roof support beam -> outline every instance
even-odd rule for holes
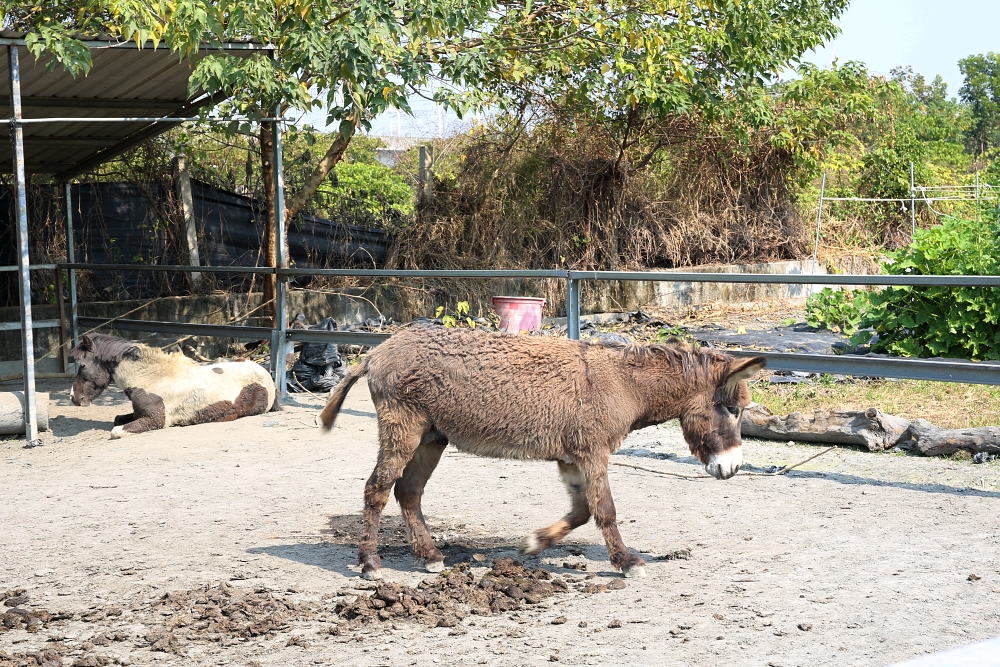
[[[111,145],[121,140],[121,137],[45,137],[29,136],[24,138],[25,145],[34,146],[45,146],[58,147],[70,145],[77,147],[103,147]]]
[[[113,109],[131,110],[136,109],[147,109],[172,111],[184,106],[186,100],[119,99],[121,100],[75,98],[41,97],[22,98],[22,107],[43,108],[71,108],[100,109],[104,110]],[[0,104],[9,106],[10,102],[8,97],[0,97]]]
[[[55,175],[54,180],[58,182],[67,182],[94,167],[115,157],[153,137],[166,131],[172,127],[172,123],[155,123],[142,129],[123,139],[118,143],[98,152],[88,159],[67,170]],[[172,117],[185,117],[206,106],[212,106],[227,99],[226,93],[221,92],[211,96],[205,96],[198,100],[191,102],[168,116]]]

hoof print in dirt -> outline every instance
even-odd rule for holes
[[[493,567],[477,581],[468,563],[462,563],[432,579],[427,579],[415,588],[391,583],[380,584],[372,593],[358,595],[354,601],[338,603],[335,610],[340,617],[350,621],[373,622],[396,620],[412,620],[436,627],[454,627],[471,614],[488,615],[521,609],[568,590],[566,583],[542,569],[528,570],[521,563],[510,558],[501,558],[493,561]]]

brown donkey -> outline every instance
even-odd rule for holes
[[[364,532],[357,551],[364,578],[380,578],[381,561],[377,553],[377,532],[381,514],[394,485],[415,553],[432,573],[443,570],[443,555],[434,545],[420,509],[423,490],[448,443],[465,452],[491,457],[555,461],[572,500],[572,509],[562,520],[529,534],[523,551],[536,555],[588,521],[592,513],[606,541],[611,563],[627,576],[644,576],[644,561],[625,547],[616,525],[616,512],[608,481],[609,458],[630,431],[679,417],[688,446],[714,477],[726,480],[737,472],[742,462],[740,427],[741,411],[751,400],[744,381],[765,367],[765,358],[738,360],[717,351],[672,341],[666,345],[595,345],[584,342],[420,326],[406,329],[375,349],[338,384],[318,419],[329,431],[350,387],[365,374],[377,413],[380,447],[377,464],[365,487]]]

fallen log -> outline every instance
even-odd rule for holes
[[[974,453],[983,452],[989,454],[1000,454],[1000,427],[980,427],[965,429],[942,429],[923,419],[914,419],[910,426],[910,433],[921,453],[927,456],[948,455],[952,454],[959,450],[964,450]]]
[[[25,433],[24,416],[24,392],[0,392],[0,435],[16,435]],[[44,431],[48,429],[48,413],[49,393],[36,393],[37,423],[38,430]]]
[[[817,410],[812,415],[798,412],[782,417],[773,414],[764,406],[755,403],[744,411],[741,432],[743,436],[769,439],[857,445],[865,446],[871,451],[883,451],[909,438],[910,421],[886,414],[877,409],[832,411]]]

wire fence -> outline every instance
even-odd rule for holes
[[[941,217],[947,214],[934,208],[933,204],[937,202],[968,202],[973,204],[976,220],[980,220],[983,204],[991,204],[994,209],[1000,210],[1000,187],[981,182],[979,172],[975,172],[975,183],[966,185],[951,185],[937,186],[915,185],[914,180],[914,165],[911,161],[909,173],[910,177],[909,190],[910,196],[905,198],[857,197],[836,197],[826,196],[827,174],[822,174],[817,215],[813,257],[814,266],[817,264],[823,212],[825,202],[892,203],[899,203],[904,211],[909,211],[911,222],[911,241],[916,234],[917,222],[917,205],[922,204],[934,215]],[[943,194],[933,194],[939,192]]]

